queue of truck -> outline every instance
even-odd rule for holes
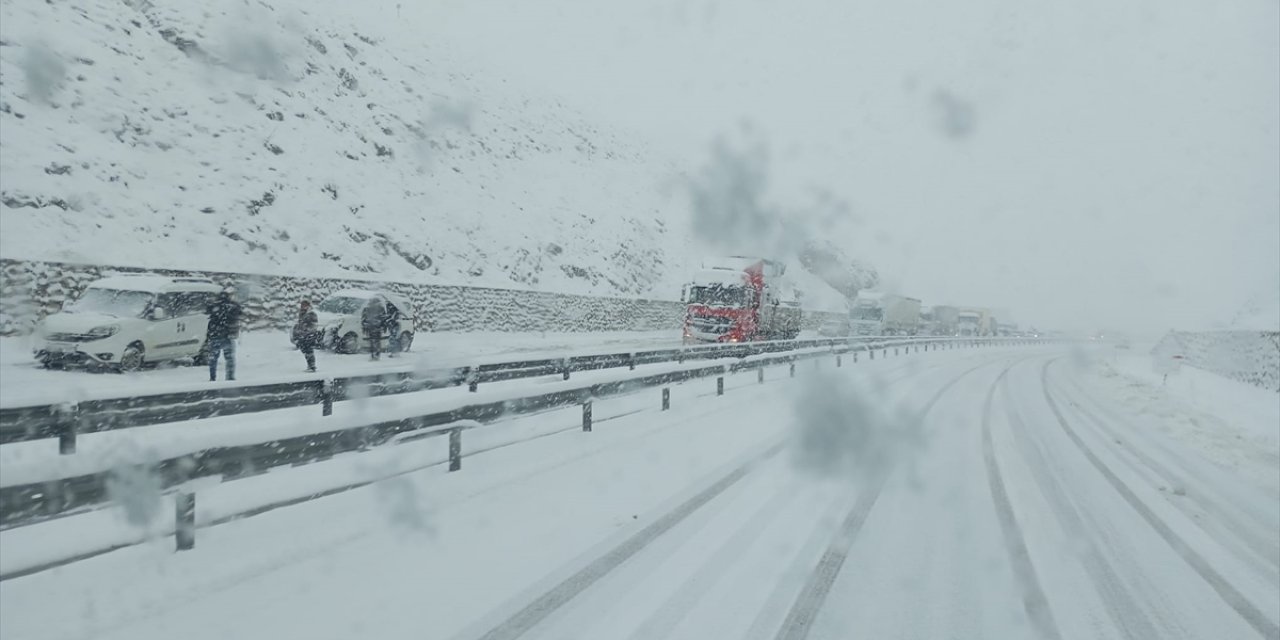
[[[755,257],[707,258],[684,288],[682,300],[685,304],[683,338],[686,343],[713,342],[746,342],[760,340],[793,339],[799,334],[802,323],[801,309],[794,289],[786,277],[786,265],[778,261]],[[831,317],[818,328],[820,334],[833,337],[854,336],[935,336],[1010,337],[1035,335],[1034,331],[1020,331],[1017,325],[999,321],[997,315],[1007,316],[1007,311],[986,308],[943,305],[925,306],[920,299],[888,292],[862,291],[848,304],[848,314]]]

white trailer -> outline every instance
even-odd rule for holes
[[[913,298],[877,292],[860,292],[851,306],[850,317],[850,327],[853,335],[915,335],[919,332],[921,301]]]

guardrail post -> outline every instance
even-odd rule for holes
[[[794,362],[792,362],[789,367],[790,377],[795,378],[796,366]]]
[[[320,399],[322,406],[322,416],[331,416],[333,411],[333,392],[334,382],[332,378],[326,378],[321,382]]]
[[[895,345],[894,351],[894,355],[896,356],[900,355],[899,352],[899,347],[896,347]]]
[[[628,361],[629,366],[629,370],[635,370],[636,366],[635,357],[634,353],[629,354]]]
[[[478,392],[479,375],[478,368],[471,368],[466,377],[469,392]]]
[[[721,376],[717,378],[717,385],[716,383],[717,391],[717,396],[724,396],[724,378],[725,377]]]
[[[588,400],[582,404],[582,430],[585,432],[592,432],[592,400]]]
[[[888,350],[889,349],[885,348],[882,355],[886,358],[888,357]]]
[[[562,363],[562,372],[563,380],[569,380],[571,371],[569,365],[568,360],[564,360]]]
[[[854,349],[851,353],[852,360],[853,364],[858,362],[858,352]]]
[[[176,551],[190,550],[194,548],[195,538],[195,494],[191,492],[181,491],[175,495],[175,531]]]
[[[872,360],[876,359],[875,358],[875,353],[874,349],[868,349],[869,357]]]
[[[661,394],[662,400],[661,410],[665,411],[670,409],[670,389],[665,387],[664,387]]]
[[[842,366],[842,359],[841,355],[837,355],[836,358],[836,367],[839,368]]]
[[[757,382],[762,385],[764,381],[764,368],[765,367],[761,366],[757,368]]]
[[[461,469],[461,441],[462,427],[457,427],[449,430],[449,471],[453,472]]]
[[[79,418],[78,403],[66,403],[57,406],[57,418],[56,425],[59,441],[59,455],[68,455],[76,453],[76,440]]]

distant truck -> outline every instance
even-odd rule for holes
[[[953,306],[941,305],[936,305],[929,308],[927,315],[923,310],[921,315],[922,321],[921,334],[936,336],[953,336],[958,335],[958,323],[959,309]],[[928,321],[924,322],[927,316]]]
[[[793,289],[785,278],[786,265],[776,261],[760,258],[735,256],[704,260],[702,267],[684,288],[683,297],[686,307],[683,334],[685,343],[710,342],[745,342],[761,340],[794,339],[800,334],[802,313]]]
[[[850,307],[850,321],[851,333],[855,335],[917,335],[920,329],[921,300],[893,294],[863,291],[859,293]]]
[[[996,322],[989,310],[981,308],[962,308],[958,310],[957,327],[957,335],[971,337],[979,337],[995,335]]]

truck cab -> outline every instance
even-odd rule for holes
[[[766,339],[793,339],[799,334],[801,312],[798,304],[784,296],[787,290],[782,279],[786,267],[776,262],[760,259],[735,257],[716,261],[704,262],[704,266],[684,288],[683,301],[686,306],[683,336],[686,343],[709,342],[744,342]]]
[[[850,327],[852,335],[863,336],[877,336],[883,334],[883,310],[878,297],[868,297],[861,294],[854,301],[850,308]]]
[[[963,310],[959,312],[957,319],[957,328],[959,336],[974,337],[981,335],[982,331],[982,313],[975,311]]]

